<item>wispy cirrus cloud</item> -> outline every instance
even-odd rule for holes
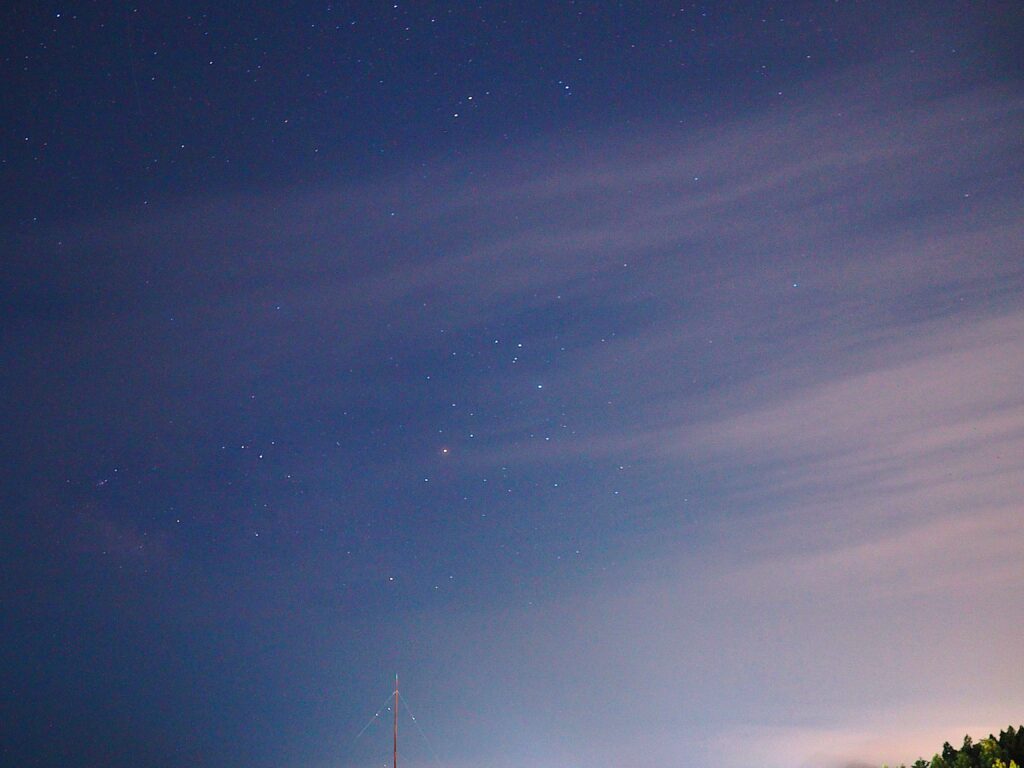
[[[42,461],[62,440],[93,459],[91,445],[124,442],[150,467],[161,449],[196,473],[222,471],[221,446],[259,421],[255,410],[225,427],[222,414],[242,403],[270,401],[268,434],[314,423],[317,461],[347,438],[340,414],[367,412],[381,423],[372,445],[348,445],[351,454],[392,451],[346,478],[388,488],[403,471],[423,485],[422,467],[441,430],[454,447],[444,470],[455,485],[501,474],[520,477],[532,494],[510,510],[527,533],[556,520],[574,551],[581,531],[598,530],[576,581],[502,595],[490,611],[461,606],[442,622],[411,616],[409,633],[461,701],[437,701],[441,729],[467,763],[500,747],[516,764],[659,765],[751,765],[822,765],[845,759],[910,759],[963,729],[995,729],[1024,705],[1015,639],[1023,622],[1024,356],[1021,95],[1012,87],[938,88],[939,77],[868,69],[791,94],[787,105],[709,127],[589,135],[576,147],[552,142],[514,157],[478,153],[453,172],[428,165],[413,176],[360,186],[199,200],[143,216],[126,215],[59,233],[60,246],[5,277],[22,306],[38,309],[30,334],[50,353],[18,357],[3,374],[39,384],[4,411]],[[334,485],[280,504],[281,530],[304,516],[337,514]],[[88,538],[135,551],[142,531],[86,518]],[[453,358],[461,362],[441,394],[410,390]],[[566,476],[571,498],[542,494],[550,475]],[[320,562],[294,571],[298,590],[307,589]],[[212,531],[236,514],[209,502]]]

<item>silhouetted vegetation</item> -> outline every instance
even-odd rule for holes
[[[992,735],[974,744],[970,736],[965,736],[961,748],[954,748],[948,741],[944,744],[941,752],[933,756],[931,760],[919,759],[910,768],[1024,768],[1024,724],[1016,729],[1012,726],[1001,732],[998,737]]]

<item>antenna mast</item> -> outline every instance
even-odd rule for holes
[[[395,679],[393,733],[393,768],[397,768],[397,746],[398,724],[399,686],[398,674],[396,672]]]

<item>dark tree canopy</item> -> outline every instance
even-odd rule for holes
[[[997,736],[990,735],[975,744],[969,735],[964,736],[962,744],[959,748],[955,748],[947,741],[939,752],[930,760],[918,759],[910,768],[1024,768],[1024,725],[1015,728],[1011,725]]]

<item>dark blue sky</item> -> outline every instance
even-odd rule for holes
[[[1024,709],[1016,636],[1023,621],[1024,413],[1021,7],[1013,3],[815,3],[112,5],[23,4],[4,11],[3,171],[0,495],[0,757],[23,766],[374,766],[389,759],[390,735],[382,722],[356,736],[387,694],[397,670],[422,730],[406,719],[402,743],[410,764],[525,766],[825,766],[911,759],[960,733],[998,730]]]
[[[132,206],[142,199],[167,200],[181,195],[324,184],[409,170],[425,160],[453,161],[476,149],[511,152],[527,143],[610,128],[681,125],[699,130],[733,114],[786,105],[787,90],[808,79],[881,58],[902,62],[930,56],[967,63],[959,77],[1012,77],[1019,63],[1014,45],[1014,4],[902,3],[896,8],[858,3],[683,3],[356,4],[219,4],[211,6],[166,3],[138,6],[99,3],[81,7],[35,2],[8,12],[4,34],[4,79],[7,84],[4,161],[7,172],[24,180],[19,215],[72,215],[85,204]]]

